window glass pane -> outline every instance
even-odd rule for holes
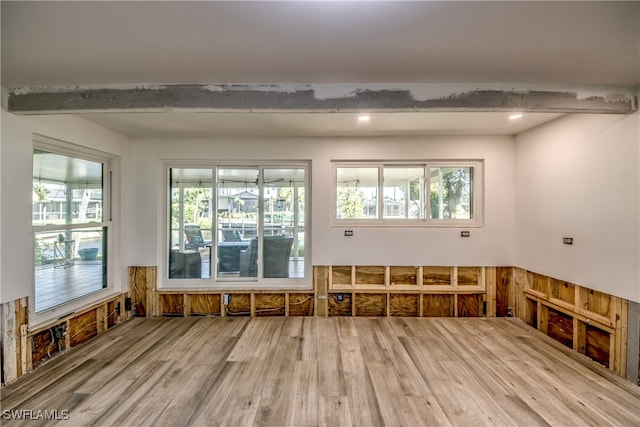
[[[40,312],[107,287],[106,232],[106,228],[88,228],[69,230],[62,229],[35,233],[35,311]]]
[[[263,174],[264,189],[263,196],[264,200],[263,227],[264,232],[263,241],[263,278],[286,278],[290,277],[303,278],[305,273],[303,267],[305,254],[304,237],[304,218],[305,206],[304,201],[305,169],[264,169]]]
[[[170,199],[171,205],[170,224],[169,278],[210,278],[210,260],[212,236],[212,214],[211,210],[212,204],[211,196],[212,192],[212,169],[171,168]]]
[[[336,196],[336,219],[376,219],[379,217],[377,212],[378,200],[378,167],[337,167],[336,172],[337,189]]]
[[[245,277],[253,278],[257,277],[258,242],[258,222],[259,194],[258,183],[259,171],[255,168],[219,168],[217,180],[217,259],[217,270],[218,276]]]
[[[440,168],[430,168],[430,219],[470,219],[474,218],[473,204],[473,167],[440,167]]]
[[[33,161],[32,222],[34,226],[61,224],[83,224],[103,221],[103,163],[38,150],[34,150]]]
[[[385,167],[383,172],[384,182],[383,196],[384,198],[384,218],[397,219],[415,218],[416,219],[424,218],[423,208],[424,180],[424,167]]]

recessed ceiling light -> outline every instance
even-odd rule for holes
[[[523,114],[519,113],[517,113],[509,116],[510,121],[511,120],[514,120],[519,119],[523,117]]]
[[[368,115],[360,115],[358,118],[358,122],[361,123],[365,123],[370,121],[370,116]]]

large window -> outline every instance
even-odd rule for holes
[[[88,155],[70,154],[61,149],[36,144],[33,154],[32,221],[34,236],[35,298],[35,312],[41,312],[95,292],[107,287],[107,249],[110,224],[109,183],[109,161]]]
[[[306,260],[308,234],[305,230],[307,208],[307,164],[269,166],[221,165],[214,167],[173,167],[168,170],[170,183],[169,244],[167,262],[169,279],[199,279],[198,283],[258,281],[272,283],[285,279],[302,280],[306,278],[308,266]]]
[[[415,163],[395,162],[380,164],[365,162],[354,163],[334,162],[335,194],[334,192],[335,223],[347,225],[388,225],[481,226],[481,193],[482,161],[444,162],[433,162]]]

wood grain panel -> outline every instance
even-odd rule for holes
[[[176,293],[177,294],[161,294],[160,297],[162,309],[162,315],[168,315],[172,316],[184,314],[184,296],[181,292],[180,294]]]
[[[356,266],[356,275],[355,284],[385,285],[385,271],[386,270],[384,266]]]
[[[478,317],[482,315],[482,295],[476,294],[458,294],[457,297],[458,300],[457,305],[457,313],[458,317]]]
[[[329,316],[352,316],[352,302],[351,293],[331,293],[328,297]],[[342,295],[342,301],[338,301],[338,295]]]
[[[557,341],[570,348],[573,348],[573,318],[565,314],[550,308],[548,311],[548,326],[547,334]]]
[[[390,285],[417,285],[417,277],[418,269],[415,267],[399,266],[395,267],[391,266],[390,269]]]
[[[147,304],[146,298],[148,289],[152,288],[152,282],[155,281],[156,275],[156,267],[148,266],[133,266],[128,268],[128,281],[131,299],[132,299],[132,307],[135,307],[136,316],[146,316]]]
[[[610,334],[590,325],[586,325],[586,355],[596,361],[608,368],[610,359]]]
[[[33,336],[32,353],[32,363],[34,364],[46,360],[65,348],[65,339],[63,338],[56,341],[52,334],[52,330],[45,330],[38,333]]]
[[[109,328],[115,325],[116,323],[117,318],[116,301],[110,301],[107,305],[107,312],[108,310],[107,319],[107,328]]]
[[[95,309],[69,320],[69,328],[68,333],[71,347],[79,344],[97,335],[98,331],[97,322],[98,321]]]
[[[571,284],[571,283],[551,278],[550,281],[550,296],[553,298],[558,299],[568,304],[573,305],[575,304],[575,285]]]
[[[352,285],[352,266],[332,266],[331,270],[332,270],[331,276],[332,284],[343,285]]]
[[[511,275],[512,269],[509,267],[496,267],[496,317],[504,317],[507,315],[509,304],[509,287],[511,283]]]
[[[529,325],[537,329],[538,318],[537,307],[537,301],[529,298],[525,298],[525,303],[526,309],[524,321]]]
[[[220,315],[221,305],[221,294],[190,294],[190,315]]]
[[[607,294],[594,290],[583,288],[581,290],[582,294],[582,298],[584,305],[584,309],[593,313],[595,313],[605,317],[610,317],[611,311],[611,295]]]
[[[533,281],[531,284],[532,289],[539,292],[544,294],[548,299],[549,293],[549,277],[533,273]]]
[[[426,294],[423,297],[423,317],[452,317],[454,313],[454,295]]]
[[[227,314],[235,316],[251,316],[251,294],[242,294],[236,293],[231,295],[231,300],[227,307]]]
[[[279,316],[285,316],[285,294],[274,293],[255,294],[255,313],[256,317]]]
[[[386,294],[356,293],[354,303],[355,311],[355,316],[362,316],[371,317],[378,316],[386,316],[387,312],[386,307]]]
[[[423,267],[423,286],[443,286],[441,285],[450,286],[451,284],[451,277],[452,267],[445,267],[433,266],[431,267]]]
[[[389,316],[408,317],[415,317],[419,315],[419,301],[420,295],[416,294],[389,294]]]
[[[313,316],[314,301],[313,294],[300,294],[294,293],[289,295],[289,316]]]
[[[481,282],[481,267],[458,267],[457,271],[458,277],[458,287],[475,286],[480,286]]]

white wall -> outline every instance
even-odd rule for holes
[[[131,176],[132,234],[129,265],[157,265],[164,231],[161,215],[166,191],[163,181],[162,160],[198,159],[203,160],[267,160],[272,159],[311,160],[312,188],[312,265],[514,265],[515,222],[514,211],[514,143],[512,137],[454,137],[382,138],[318,138],[260,139],[256,138],[190,139],[135,138],[131,140],[131,164],[135,166]],[[331,160],[381,160],[485,159],[485,228],[471,229],[471,238],[460,238],[460,228],[439,229],[427,228],[349,228],[355,230],[355,237],[346,238],[343,234],[345,227],[331,227]]]
[[[2,108],[1,113],[2,128],[1,132],[0,181],[1,211],[2,223],[0,244],[2,256],[0,260],[1,291],[0,302],[4,303],[27,296],[33,298],[33,236],[31,223],[32,195],[32,163],[33,135],[37,134],[101,151],[119,157],[122,182],[128,182],[128,137],[109,130],[80,118],[68,116],[20,116],[9,113]],[[113,275],[117,291],[126,280],[126,267],[115,258],[112,262],[116,268]],[[122,221],[123,227],[113,229],[119,244],[114,253],[126,255],[126,241],[121,237],[126,237],[126,221]],[[114,212],[122,218],[127,209],[125,204],[114,205]],[[114,185],[117,191],[122,191],[120,181],[116,181]]]
[[[533,271],[635,301],[640,301],[640,176],[640,112],[629,116],[609,115],[572,115],[516,136],[516,190],[517,252],[515,265]],[[562,244],[562,237],[574,237],[574,244],[570,246]]]

